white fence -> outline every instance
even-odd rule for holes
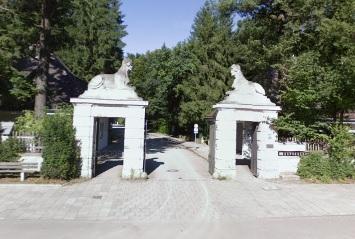
[[[34,133],[30,133],[14,131],[13,132],[11,137],[15,138],[21,142],[24,146],[26,151],[26,153],[41,153],[42,151],[42,143],[40,138]]]
[[[279,143],[288,144],[292,144],[290,145],[297,144],[304,144],[305,146],[305,151],[307,152],[322,151],[326,151],[328,147],[328,144],[325,142],[319,140],[313,141],[315,140],[303,140],[301,141],[296,138],[292,137],[280,137],[278,140]]]

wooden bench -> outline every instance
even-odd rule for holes
[[[26,174],[38,172],[40,172],[40,167],[39,163],[31,162],[4,162],[0,163],[0,174],[12,174],[19,173],[20,175],[20,180],[23,181],[25,180],[26,176]]]

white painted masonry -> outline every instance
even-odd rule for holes
[[[82,165],[81,176],[89,178],[94,176],[95,163],[94,154],[94,141],[98,132],[94,127],[95,117],[99,120],[98,124],[103,126],[103,135],[98,135],[98,148],[104,148],[108,143],[108,136],[107,136],[109,125],[108,118],[116,118],[120,117],[125,118],[125,132],[123,162],[124,160],[122,178],[139,178],[147,176],[143,172],[145,125],[145,109],[148,105],[148,102],[143,100],[136,95],[134,88],[128,85],[129,80],[127,72],[131,67],[129,60],[124,60],[120,69],[115,75],[100,75],[93,78],[93,82],[89,82],[89,89],[82,95],[77,98],[72,98],[71,101],[74,106],[73,124],[76,130],[76,139],[80,142]]]
[[[300,156],[278,156],[278,161],[280,173],[295,173],[297,172],[298,164],[300,160]],[[280,143],[282,142],[278,143],[278,151],[289,152],[299,151],[300,152],[306,152],[306,143],[288,142]]]
[[[214,178],[234,178],[236,171],[237,122],[252,122],[256,125],[256,131],[254,136],[257,140],[255,150],[257,176],[263,178],[275,178],[279,177],[280,173],[278,162],[278,145],[276,132],[272,129],[271,124],[272,120],[276,119],[281,108],[270,101],[265,95],[265,91],[259,84],[247,81],[240,70],[239,66],[233,64],[231,73],[235,78],[233,85],[235,89],[229,92],[227,97],[221,102],[213,106],[215,112],[213,121],[210,128],[213,142],[210,145],[210,154],[209,158],[210,164],[210,172]]]

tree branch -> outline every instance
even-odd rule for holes
[[[9,12],[13,13],[15,12],[5,7],[1,6],[0,5],[0,10],[8,11]]]

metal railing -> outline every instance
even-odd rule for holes
[[[40,137],[33,132],[30,133],[26,132],[13,131],[11,137],[16,139],[24,145],[25,151],[27,153],[41,153],[43,148],[43,146]]]

